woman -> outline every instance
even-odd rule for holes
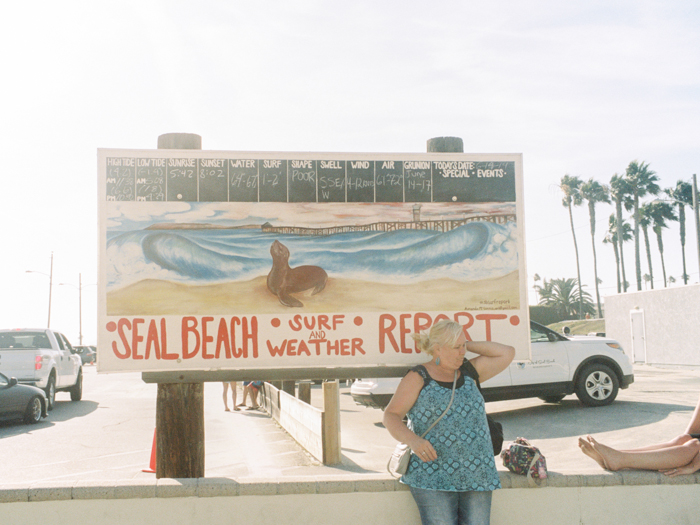
[[[640,448],[627,450],[618,450],[600,443],[590,435],[585,438],[579,438],[578,443],[582,451],[597,462],[604,469],[614,471],[625,469],[657,470],[671,477],[693,473],[700,469],[700,401],[698,401],[690,422],[684,433],[667,442]]]
[[[514,358],[514,347],[492,342],[468,342],[460,324],[449,320],[440,320],[427,333],[412,334],[419,349],[431,357],[430,361],[409,371],[400,383],[384,414],[383,423],[394,438],[409,445],[412,453],[407,473],[400,480],[408,485],[419,509],[423,525],[468,524],[489,524],[492,491],[500,487],[485,411],[483,399],[473,379],[461,371],[467,351],[477,354],[471,361],[483,382],[503,371]],[[447,413],[424,438],[419,437],[446,409],[450,401],[455,376],[457,379],[453,402]],[[408,425],[402,422],[407,415]]]

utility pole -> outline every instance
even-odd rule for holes
[[[693,205],[694,215],[696,230],[697,248],[698,254],[699,278],[700,280],[700,212],[698,209],[698,197],[697,178],[695,173],[692,177]]]

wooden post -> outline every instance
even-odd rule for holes
[[[300,381],[298,385],[298,399],[308,404],[311,404],[311,381]]]
[[[205,454],[203,396],[203,383],[176,384],[172,383],[158,383],[156,411],[156,478],[199,478],[204,477]]]
[[[427,141],[427,152],[463,153],[464,151],[462,139],[458,137],[435,137],[437,138],[432,138]]]
[[[295,395],[295,381],[293,380],[283,380],[282,383],[282,390],[294,397]]]
[[[205,449],[203,383],[158,383],[156,414],[156,478],[199,478],[205,476]],[[192,134],[173,133],[158,136],[158,149],[201,149],[201,136]]]
[[[323,465],[332,465],[341,463],[340,413],[339,400],[339,383],[337,379],[333,381],[324,381],[323,386],[324,413],[323,420]]]

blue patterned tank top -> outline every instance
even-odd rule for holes
[[[483,398],[472,378],[462,375],[457,384],[453,403],[448,412],[425,437],[437,452],[437,460],[425,463],[412,453],[407,473],[400,478],[403,483],[416,488],[432,490],[453,491],[491,491],[501,487],[495,464]],[[452,392],[452,382],[449,387],[443,386],[430,378],[421,391],[415,404],[408,412],[409,427],[419,436],[440,416],[449,403]],[[413,369],[421,374],[428,371]]]

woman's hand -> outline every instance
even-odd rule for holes
[[[407,443],[410,447],[412,452],[424,462],[428,462],[437,459],[437,454],[435,450],[430,442],[417,436],[413,442]]]

